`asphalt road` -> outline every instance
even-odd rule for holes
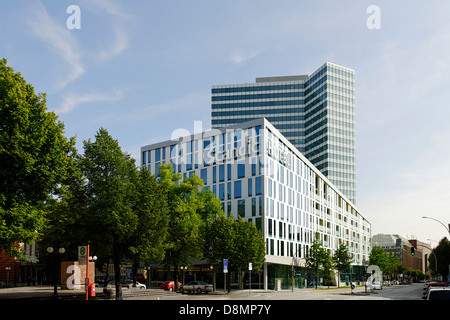
[[[254,290],[244,290],[236,291],[226,294],[219,289],[215,293],[205,294],[183,294],[157,289],[137,290],[139,289],[123,290],[123,299],[126,300],[214,300],[309,300],[422,300],[423,284],[412,284],[408,285],[385,286],[382,290],[371,291],[362,287],[356,287],[353,291],[349,288],[331,289],[324,288],[314,289],[297,289],[292,292],[291,290],[274,291]]]
[[[413,284],[409,285],[405,285],[385,286],[382,290],[366,291],[364,287],[356,287],[353,291],[349,288],[338,288],[301,289],[276,291],[270,290],[237,290],[227,294],[219,288],[216,292],[207,294],[183,294],[155,288],[147,289],[123,289],[123,300],[137,301],[138,300],[179,300],[183,301],[214,300],[222,301],[231,300],[422,300],[423,284]],[[4,300],[29,299],[39,299],[56,298],[53,295],[53,287],[21,287],[17,288],[8,288],[0,289],[0,301]],[[58,293],[60,299],[84,299],[84,290],[77,291],[59,290]],[[97,298],[102,299],[102,288],[97,288]]]

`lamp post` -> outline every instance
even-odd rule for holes
[[[5,269],[7,272],[7,286],[9,286],[9,273],[11,269],[11,267],[7,266],[6,265]]]
[[[54,295],[57,295],[57,285],[58,269],[59,271],[58,264],[58,256],[53,256],[55,260],[54,269]],[[61,254],[61,255],[65,253],[65,248],[62,247],[58,249],[57,253]],[[54,250],[54,248],[53,247],[49,247],[48,246],[47,251],[49,254],[53,254]]]
[[[449,226],[447,226],[442,222],[434,218],[429,217],[425,216],[424,216],[421,218],[429,219],[433,220],[441,224],[442,224],[449,234],[450,236],[450,223]]]

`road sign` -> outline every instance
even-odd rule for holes
[[[223,259],[223,272],[226,273],[228,272],[228,259]]]
[[[79,265],[86,265],[87,263],[87,246],[78,246],[78,261]]]
[[[252,264],[250,261],[249,266],[249,271],[253,270],[252,269]]]

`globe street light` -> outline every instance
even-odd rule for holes
[[[57,295],[57,285],[58,267],[58,259],[57,255],[56,257],[54,256],[55,261],[54,268],[54,295]],[[63,254],[65,253],[65,248],[62,247],[58,249],[58,253],[62,255]],[[48,253],[51,254],[54,252],[54,248],[52,247],[48,247],[47,250]]]

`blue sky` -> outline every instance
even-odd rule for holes
[[[153,1],[135,0],[48,0],[34,1],[16,0],[3,2],[0,14],[0,56],[40,92],[47,93],[47,109],[55,111],[66,128],[66,136],[77,136],[79,153],[82,153],[82,141],[93,137],[100,127],[106,128],[125,150],[138,160],[140,146],[170,138],[172,132],[181,128],[194,132],[194,121],[202,121],[203,130],[210,128],[210,88],[216,84],[255,82],[255,77],[309,74],[328,61],[354,69],[356,73],[357,206],[372,224],[372,233],[395,233],[407,237],[415,235],[418,239],[433,244],[448,234],[443,226],[421,216],[429,216],[448,224],[450,220],[450,128],[448,124],[450,113],[450,3],[446,1],[371,1],[229,0]],[[65,11],[71,5],[77,5],[81,11],[80,29],[68,29],[66,23],[71,14]],[[380,7],[380,29],[369,29],[365,23],[370,16],[366,11],[371,4]]]

